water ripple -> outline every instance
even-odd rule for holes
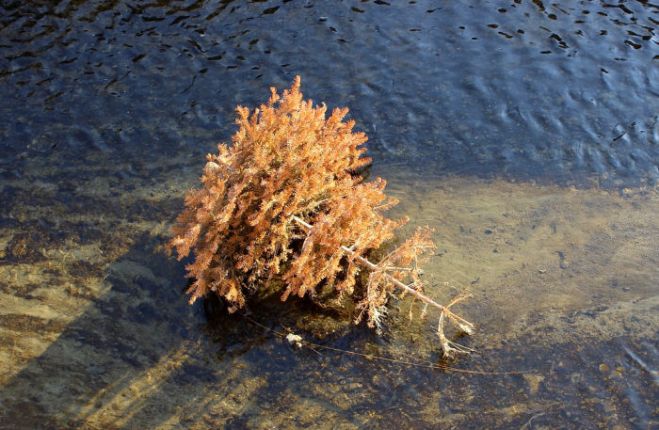
[[[98,151],[108,157],[148,157],[155,147],[162,151],[174,150],[153,138],[160,124],[175,124],[167,141],[177,140],[182,148],[207,147],[230,136],[233,106],[261,102],[269,85],[286,86],[295,74],[302,74],[307,95],[333,105],[349,105],[360,126],[370,134],[370,150],[380,163],[405,163],[432,174],[462,174],[541,179],[560,182],[581,182],[595,176],[603,186],[656,181],[659,159],[657,119],[659,87],[656,6],[647,2],[594,2],[565,4],[515,1],[503,7],[497,2],[452,2],[438,6],[433,2],[349,2],[333,5],[322,2],[236,2],[226,1],[162,2],[143,4],[91,1],[44,4],[37,2],[4,2],[0,7],[0,117],[5,125],[20,120],[22,129],[4,125],[1,146],[6,154],[32,153],[28,143],[48,137],[61,164],[86,155],[75,151]],[[149,148],[140,143],[120,144],[121,139],[108,140],[109,147],[57,145],[71,140],[71,125],[100,133],[110,124],[120,130],[145,129]]]

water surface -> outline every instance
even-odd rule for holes
[[[658,6],[648,2],[489,2],[296,1],[4,2],[0,7],[0,398],[0,428],[296,428],[467,427],[508,428],[652,428],[657,426],[658,368],[659,198],[655,189],[659,173]],[[159,252],[185,191],[195,185],[206,153],[231,136],[234,105],[264,102],[270,85],[285,87],[300,73],[305,94],[332,107],[345,105],[370,138],[371,174],[387,177],[391,194],[402,200],[393,215],[408,214],[414,223],[434,227],[439,248],[427,268],[430,295],[442,302],[465,288],[475,296],[459,310],[478,325],[477,336],[461,340],[480,354],[442,363],[431,320],[408,319],[409,301],[393,302],[384,337],[299,301],[284,306],[272,297],[253,302],[250,317],[207,317],[202,304],[187,306],[183,265]],[[292,330],[322,346],[365,354],[366,358],[321,348],[296,350],[262,325],[283,334]],[[447,364],[470,373],[397,364],[377,358]]]

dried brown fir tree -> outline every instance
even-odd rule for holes
[[[245,306],[246,295],[271,285],[282,285],[281,297],[284,301],[292,294],[302,297],[308,295],[314,296],[321,285],[332,288],[342,297],[351,297],[356,303],[356,323],[365,318],[370,327],[380,328],[389,296],[397,289],[414,296],[428,306],[440,311],[438,332],[444,352],[448,354],[463,350],[445,338],[443,326],[445,321],[450,321],[467,334],[473,331],[473,325],[452,312],[449,305],[442,306],[423,294],[419,262],[435,249],[429,229],[420,229],[378,263],[367,260],[368,254],[394,238],[394,231],[406,223],[407,219],[393,220],[383,216],[386,211],[398,202],[384,194],[385,180],[378,178],[367,183],[358,172],[371,161],[364,157],[366,134],[353,131],[354,120],[344,120],[349,110],[345,108],[334,109],[328,117],[326,105],[314,106],[311,100],[304,100],[300,88],[300,78],[296,77],[292,87],[280,95],[272,87],[269,101],[252,111],[245,107],[237,107],[237,130],[230,145],[219,144],[217,154],[209,154],[201,179],[202,187],[191,191],[185,196],[185,210],[178,216],[169,246],[177,251],[179,260],[193,252],[195,259],[185,268],[193,282],[189,290],[191,302],[212,292],[227,301],[231,313]],[[366,269],[369,274],[358,299],[355,293],[359,271]]]

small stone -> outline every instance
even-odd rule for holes
[[[301,336],[291,333],[289,333],[286,337],[286,339],[289,343],[291,345],[298,348],[302,347],[302,342],[303,338]]]

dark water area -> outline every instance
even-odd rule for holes
[[[518,428],[527,429],[580,428],[649,429],[659,427],[659,237],[657,181],[659,177],[659,5],[649,1],[308,1],[80,1],[0,1],[0,429],[71,428]],[[267,100],[269,86],[285,89],[299,73],[305,96],[333,107],[348,106],[359,128],[367,133],[373,173],[389,179],[388,193],[402,201],[397,211],[437,230],[438,251],[428,266],[429,295],[444,303],[451,295],[444,283],[468,288],[474,297],[459,310],[479,327],[476,336],[456,339],[480,353],[448,361],[442,360],[432,321],[408,320],[409,302],[393,300],[383,336],[305,301],[253,300],[247,316],[204,311],[204,303],[187,304],[183,264],[161,252],[186,191],[195,185],[206,154],[232,136],[235,105],[254,106]],[[297,349],[276,334],[296,332],[315,345]]]
[[[61,165],[99,153],[107,160],[130,160],[133,170],[142,162],[181,153],[203,153],[230,136],[234,105],[262,103],[267,86],[287,86],[298,73],[308,96],[333,106],[349,106],[360,127],[370,136],[369,150],[380,164],[401,164],[434,175],[457,174],[607,185],[653,183],[659,178],[659,83],[657,26],[659,6],[646,1],[610,2],[575,1],[553,3],[537,1],[482,2],[331,2],[303,1],[206,2],[101,2],[3,2],[0,35],[0,132],[4,175],[19,175],[25,158],[46,157]]]

